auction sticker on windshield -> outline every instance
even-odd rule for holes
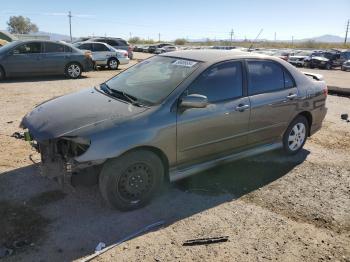
[[[197,64],[197,62],[186,60],[174,60],[176,61],[172,62],[173,65],[178,66],[188,67],[192,67]]]

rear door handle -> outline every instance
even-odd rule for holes
[[[236,106],[235,110],[242,112],[251,107],[247,104],[238,104],[240,105]]]
[[[293,99],[297,97],[297,94],[289,94],[289,95],[285,97],[288,99]]]

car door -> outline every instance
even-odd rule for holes
[[[111,52],[109,48],[105,45],[101,43],[93,43],[93,50],[94,60],[100,62],[104,61],[103,62],[107,63],[107,61],[111,56]]]
[[[200,161],[204,159],[212,158],[235,150],[239,150],[245,147],[247,143],[247,135],[250,111],[249,108],[249,98],[245,96],[243,86],[244,78],[242,62],[238,61],[230,61],[214,65],[201,74],[188,88],[183,95],[196,94],[207,96],[209,104],[204,108],[188,108],[184,111],[180,106],[177,113],[177,160],[179,164]]]
[[[21,44],[14,48],[8,55],[4,60],[4,65],[8,74],[12,76],[19,75],[27,75],[40,73],[43,68],[41,64],[42,56],[42,42],[27,42],[22,44]]]
[[[59,43],[45,42],[44,43],[44,49],[42,61],[43,68],[43,72],[46,73],[63,73],[66,65],[69,61],[70,55],[69,53],[65,53],[65,46]]]
[[[293,113],[297,108],[298,91],[296,87],[295,82],[290,73],[280,64],[278,62],[266,60],[247,60],[248,91],[251,107],[248,142],[250,145],[262,143],[268,143],[273,142],[282,136],[290,121]]]

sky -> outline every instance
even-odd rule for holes
[[[26,0],[6,1],[2,0],[0,12],[0,30],[6,29],[9,17],[15,15],[22,15],[28,17],[38,26],[40,31],[69,35],[68,11],[72,11],[72,31],[73,37],[91,36],[105,36],[121,37],[127,39],[131,36],[138,36],[142,38],[158,40],[160,34],[161,40],[173,40],[177,38],[200,39],[206,38],[215,39],[229,39],[231,30],[234,30],[233,39],[254,39],[262,28],[263,29],[260,39],[274,40],[275,36],[279,40],[301,39],[330,34],[344,37],[347,21],[350,17],[350,0],[227,0],[180,0],[164,1],[136,0],[130,1],[106,0],[102,1],[78,0],[61,0],[57,1],[43,0]]]

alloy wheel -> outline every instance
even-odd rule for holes
[[[70,66],[69,64],[68,70],[67,70],[70,77],[75,78],[76,78],[80,75],[81,71],[80,67],[76,64],[71,64]]]
[[[294,126],[291,130],[288,137],[288,146],[291,151],[295,151],[299,149],[303,144],[305,140],[306,136],[306,128],[304,124],[302,123],[298,123],[294,125]]]

